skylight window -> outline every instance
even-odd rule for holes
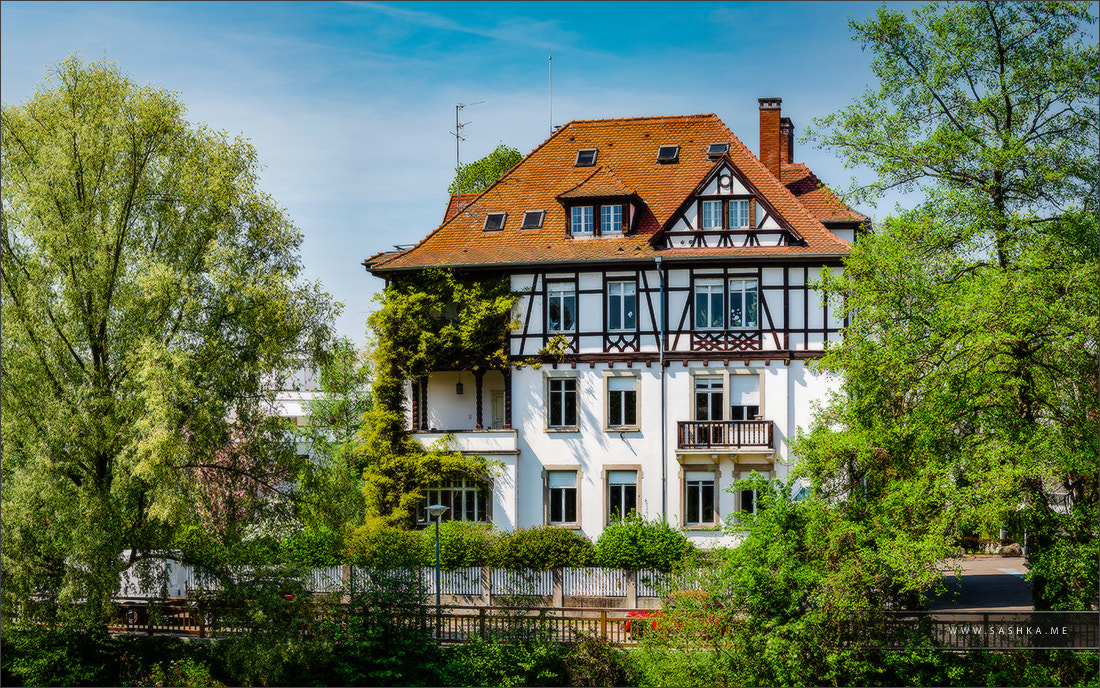
[[[505,224],[507,213],[487,213],[483,230],[484,231],[499,231],[503,230]]]
[[[538,229],[542,226],[545,213],[543,210],[525,211],[521,229]]]
[[[597,158],[598,150],[596,149],[584,149],[578,150],[575,167],[583,167],[594,166]]]
[[[707,155],[709,159],[715,159],[723,156],[727,154],[729,149],[729,143],[711,143],[708,148]]]
[[[661,164],[669,164],[678,162],[678,159],[680,147],[679,145],[664,145],[659,147],[657,162]]]

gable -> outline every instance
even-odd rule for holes
[[[728,157],[723,156],[665,225],[653,241],[658,247],[666,248],[780,247],[804,245],[805,241],[789,221]]]

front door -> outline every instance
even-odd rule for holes
[[[491,429],[504,429],[505,405],[505,398],[504,391],[493,391],[491,394]]]

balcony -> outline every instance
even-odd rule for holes
[[[452,450],[470,454],[513,454],[518,453],[518,440],[517,431],[513,429],[507,430],[476,430],[472,431],[460,430],[448,432],[414,432],[412,436],[427,447],[447,435],[453,438]]]
[[[678,423],[678,448],[682,450],[696,449],[701,450],[761,449],[770,450],[773,446],[773,420],[752,420],[750,421],[682,421]]]

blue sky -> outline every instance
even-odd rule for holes
[[[441,221],[455,164],[455,104],[483,102],[463,110],[462,162],[482,157],[503,141],[527,154],[549,136],[551,107],[547,57],[553,47],[552,123],[607,117],[715,113],[756,153],[758,144],[758,97],[779,96],[799,135],[811,119],[844,107],[871,83],[870,59],[850,37],[847,21],[873,15],[877,2],[441,2],[437,3],[295,2],[82,2],[64,3],[0,2],[0,97],[6,105],[24,102],[42,80],[48,66],[74,53],[88,62],[107,57],[138,81],[178,92],[189,109],[189,118],[251,139],[265,167],[261,185],[285,207],[304,235],[302,257],[308,279],[318,279],[346,307],[337,330],[362,344],[372,295],[382,286],[359,263],[370,254],[419,240]],[[833,187],[844,187],[856,171],[844,170],[830,153],[796,143],[795,156]],[[887,208],[861,210],[877,217]]]

